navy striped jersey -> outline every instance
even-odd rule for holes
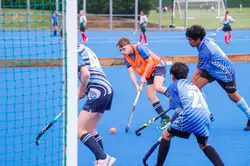
[[[180,79],[173,83],[168,87],[168,93],[170,97],[170,108],[173,109],[181,108],[181,112],[179,114],[178,118],[176,118],[171,126],[172,127],[178,130],[190,133],[198,134],[202,136],[208,136],[209,132],[208,127],[210,124],[210,118],[209,120],[210,113],[206,102],[201,92],[193,83],[186,79]]]
[[[90,92],[90,88],[102,89],[100,90],[105,93],[102,95],[105,95],[112,93],[112,89],[111,85],[107,79],[105,74],[103,70],[95,53],[89,48],[83,45],[79,45],[78,48],[78,77],[80,81],[81,79],[81,75],[80,68],[83,67],[87,67],[90,73],[90,78],[86,89],[86,93]]]
[[[235,72],[234,67],[232,62],[225,54],[217,44],[215,43],[213,39],[205,37],[198,48],[199,55],[198,56],[198,61],[197,68],[208,71],[214,78],[220,80],[224,82],[229,82],[235,80]]]

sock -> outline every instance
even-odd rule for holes
[[[247,126],[250,126],[250,120],[248,120]]]
[[[57,34],[57,31],[54,31],[54,36],[58,35]]]
[[[232,34],[229,34],[228,39],[229,42],[232,37]]]
[[[166,140],[163,138],[162,137],[160,144],[160,146],[158,151],[157,164],[155,165],[159,166],[163,166],[164,163],[168,153],[170,146],[170,141]]]
[[[226,34],[224,37],[225,42],[228,43]]]
[[[147,44],[147,40],[146,33],[143,33],[144,37],[145,44],[146,42]]]
[[[82,135],[80,139],[82,143],[83,143],[92,151],[96,158],[96,160],[100,160],[100,159],[102,160],[106,158],[107,156],[103,151],[99,144],[98,144],[96,140],[91,134],[87,133],[86,133]]]
[[[168,90],[166,90],[163,95],[164,95],[168,97],[169,97],[168,92]]]
[[[139,41],[140,43],[142,39],[142,35],[140,34]]]
[[[241,99],[236,103],[239,108],[243,111],[249,120],[250,120],[250,109],[248,105],[242,96]]]
[[[207,145],[203,150],[203,151],[210,161],[216,166],[224,166],[224,165],[219,155],[213,147],[209,145]]]
[[[86,36],[83,32],[82,34],[82,40],[85,41],[86,37]]]
[[[159,101],[158,101],[154,103],[153,102],[153,106],[155,110],[158,114],[160,114],[164,111]],[[164,114],[160,117],[163,119],[169,119],[168,115],[167,117],[166,114]]]
[[[103,150],[104,150],[101,136],[98,134],[94,136],[95,139],[102,149]]]

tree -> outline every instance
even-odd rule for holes
[[[88,0],[86,5],[87,9],[87,13],[96,14],[109,14],[109,0]],[[113,13],[116,14],[134,14],[135,10],[135,0],[113,0]],[[151,9],[152,9],[152,5],[151,0],[138,0],[138,15],[140,11],[140,10],[144,10],[145,14],[148,14]],[[79,9],[82,9],[82,2],[80,1],[78,5]]]

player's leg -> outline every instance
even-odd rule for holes
[[[138,44],[141,44],[142,36],[143,35],[142,32],[143,34],[142,30],[140,30],[140,34]]]
[[[63,28],[61,28],[60,31],[60,36],[62,40],[63,38]]]
[[[166,96],[167,96],[167,89],[163,84],[165,81],[166,68],[165,63],[161,61],[161,62],[158,63],[161,64],[162,62],[162,66],[160,66],[156,67],[154,72],[153,73],[153,80],[154,90],[155,88],[156,92],[158,92]],[[161,125],[158,127],[164,130],[168,123],[169,123],[170,119],[168,116],[164,115],[164,117],[161,121]]]
[[[98,134],[96,130],[97,125],[106,109],[108,111],[111,107],[113,96],[112,92],[111,94],[105,95],[105,97],[102,93],[100,96],[96,97],[96,95],[94,99],[88,99],[83,107],[83,111],[80,113],[78,123],[78,128],[79,128],[78,132],[78,136],[83,143],[93,152],[96,158],[96,165],[100,165],[104,164],[105,166],[108,165],[108,166],[114,163],[116,159],[104,153],[101,138]],[[94,94],[90,92],[89,94]]]
[[[153,84],[156,91],[164,95],[167,95],[167,89],[164,85],[163,87],[163,83],[165,82],[166,68],[166,66],[164,62],[162,61],[160,61],[158,65],[155,69],[156,70],[152,73],[153,79]]]
[[[182,138],[188,139],[190,135],[189,133],[183,132],[172,127],[172,124],[171,127],[170,127],[166,130],[164,130],[160,144],[160,146],[158,152],[157,162],[156,166],[163,166],[164,163],[168,153],[170,147],[171,139],[175,136]]]
[[[208,137],[201,136],[199,135],[195,135],[200,148],[211,162],[216,166],[224,166],[223,161],[222,162],[221,158],[217,152],[212,146],[207,143],[208,141]]]
[[[192,82],[201,90],[202,90],[204,86],[205,86],[209,83],[214,81],[215,80],[206,70],[202,70],[200,74],[200,75],[196,80],[192,79]]]
[[[152,81],[151,83],[150,80],[147,80],[147,84],[146,89],[148,99],[149,99],[153,106],[155,110],[158,114],[160,114],[164,111],[163,107],[162,107],[160,102],[156,95],[156,90],[155,90],[152,79],[151,81]],[[164,114],[163,116],[162,114],[162,119],[164,119],[168,117]]]
[[[154,77],[153,77],[147,80],[146,92],[147,90],[147,96],[151,103],[152,103],[153,107],[158,114],[161,114],[164,110],[159,100],[156,95],[156,91],[154,83]],[[167,124],[170,120],[170,118],[165,114],[164,114],[160,117],[162,118],[161,123],[159,127],[159,128],[164,129],[167,125]]]
[[[164,163],[168,154],[170,146],[171,140],[174,137],[167,131],[169,130],[164,130],[162,134],[162,138],[160,142],[160,145],[158,150],[157,163],[155,166],[163,166]]]
[[[247,131],[250,130],[250,109],[247,103],[244,98],[239,95],[236,88],[236,84],[235,81],[233,81],[226,83],[219,80],[216,81],[221,85],[221,86],[227,93],[230,99],[235,102],[237,106],[241,109],[243,113],[245,113],[246,116],[248,120],[247,125],[247,126],[243,129]]]
[[[82,38],[82,42],[86,42],[87,41],[87,37],[85,33],[85,28],[84,27],[80,27],[80,30]]]
[[[53,31],[55,37],[57,34],[58,25],[57,22],[54,21],[53,24]]]
[[[229,33],[228,38],[228,43],[229,43],[232,37],[232,30],[231,30],[227,33]]]
[[[147,41],[146,28],[145,26],[143,29],[143,33],[145,45],[148,45]]]
[[[95,138],[92,134],[96,134],[96,126],[102,116],[102,113],[97,113],[99,112],[94,113],[86,111],[87,110],[82,110],[78,118],[78,137],[81,141],[83,143],[90,149],[95,156],[96,158],[96,160],[103,160],[107,158],[107,156],[104,152],[100,145],[98,143]]]
[[[226,31],[224,31],[224,39],[226,44],[228,44],[228,32]]]

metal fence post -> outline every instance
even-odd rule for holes
[[[109,12],[110,16],[109,29],[112,30],[113,24],[112,20],[113,18],[113,1],[112,0],[108,1],[110,2],[109,5]]]
[[[139,29],[138,28],[138,0],[135,0],[135,30]]]

